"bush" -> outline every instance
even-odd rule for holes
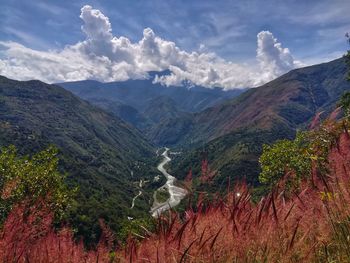
[[[281,178],[287,174],[294,174],[293,183],[298,183],[304,175],[308,175],[311,170],[311,166],[313,154],[310,150],[310,143],[305,132],[298,132],[296,136],[295,140],[281,140],[272,145],[263,145],[263,152],[259,160],[262,170],[259,176],[260,183],[271,185],[275,185]]]

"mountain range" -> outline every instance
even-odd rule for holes
[[[130,80],[118,82],[103,83],[91,80],[74,82],[58,83],[61,86],[82,98],[112,113],[146,133],[146,136],[152,141],[157,143],[158,139],[154,134],[153,130],[159,130],[164,125],[163,122],[180,117],[185,117],[187,113],[191,113],[198,112],[241,94],[246,89],[238,89],[225,91],[220,88],[216,88],[210,89],[199,86],[171,86],[167,87],[153,81],[154,75],[166,75],[167,71],[162,72],[149,72],[149,79],[137,80]]]
[[[116,232],[128,217],[136,217],[148,214],[152,199],[151,192],[163,183],[152,180],[158,173],[156,169],[157,162],[156,149],[163,146],[167,146],[181,154],[174,156],[169,168],[171,174],[182,180],[191,168],[195,179],[200,173],[201,160],[207,159],[211,170],[217,175],[211,181],[200,186],[202,190],[216,192],[226,187],[228,180],[245,179],[253,185],[258,185],[259,166],[258,161],[263,145],[284,138],[293,138],[297,129],[306,129],[312,119],[318,112],[325,110],[324,117],[335,108],[340,96],[346,91],[350,91],[350,83],[345,80],[348,69],[344,59],[341,58],[330,62],[294,70],[268,83],[256,88],[224,91],[218,88],[210,89],[198,86],[168,87],[152,82],[152,76],[158,73],[150,72],[150,79],[105,83],[90,80],[49,85],[39,81],[15,81],[0,76],[0,146],[6,146],[12,144],[16,145],[20,153],[30,154],[53,144],[57,146],[60,152],[60,169],[68,174],[68,184],[80,186],[79,196],[71,212],[72,224],[82,233],[98,234],[97,219],[102,217]],[[149,182],[143,190],[143,194],[137,201],[134,208],[130,209],[133,197],[139,192],[138,182],[142,179]]]
[[[246,178],[248,182],[256,184],[259,171],[258,159],[264,143],[271,143],[278,139],[285,138],[292,138],[295,134],[296,130],[305,128],[318,111],[326,111],[325,116],[334,108],[336,103],[343,92],[350,89],[350,85],[346,80],[347,66],[343,57],[330,62],[294,70],[262,86],[245,90],[224,91],[217,89],[207,89],[200,87],[164,87],[158,84],[154,84],[151,79],[143,80],[132,80],[114,83],[103,83],[87,81],[60,84],[80,97],[104,108],[139,128],[151,143],[156,145],[173,147],[183,152],[171,166],[173,173],[183,179],[191,167],[198,174],[202,158],[208,158],[211,168],[218,173],[213,185],[224,185],[229,178],[234,179]]]

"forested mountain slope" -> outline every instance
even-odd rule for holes
[[[147,200],[141,198],[135,209],[130,211],[131,200],[136,191],[134,183],[141,178],[150,178],[153,174],[155,164],[151,161],[155,154],[155,150],[141,135],[138,131],[120,119],[80,99],[68,91],[56,85],[49,85],[39,81],[30,81],[22,82],[0,77],[0,146],[14,144],[21,153],[30,154],[46,147],[51,144],[55,145],[59,148],[61,161],[60,169],[67,172],[69,183],[79,186],[78,202],[74,212],[81,231],[85,228],[97,224],[98,218],[103,218],[116,229],[120,220],[126,219],[126,215],[132,215],[141,211],[148,213],[149,205]]]

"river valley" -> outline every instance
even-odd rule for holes
[[[153,217],[158,217],[161,213],[177,206],[186,195],[187,191],[180,187],[174,185],[177,179],[173,176],[168,173],[164,166],[171,161],[171,159],[168,154],[169,152],[169,148],[165,148],[165,151],[162,153],[163,159],[157,167],[158,170],[165,176],[167,180],[165,184],[156,190],[154,194],[154,202],[150,211]],[[168,189],[169,197],[165,202],[159,202],[156,197],[157,197],[157,191],[164,188]]]

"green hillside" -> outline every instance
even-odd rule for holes
[[[149,205],[147,196],[138,199],[134,209],[130,210],[132,198],[138,191],[135,187],[135,183],[141,178],[153,178],[155,169],[154,148],[144,139],[138,131],[116,117],[82,100],[60,87],[53,85],[49,85],[39,81],[32,81],[22,82],[0,77],[0,146],[14,144],[22,154],[30,154],[45,148],[51,144],[56,145],[60,152],[60,169],[67,173],[70,185],[78,185],[80,189],[72,216],[72,223],[79,229],[80,233],[86,233],[97,226],[99,218],[104,218],[114,230],[118,230],[121,221],[127,220],[127,216],[135,216],[148,213]],[[97,227],[91,233],[97,233]]]

